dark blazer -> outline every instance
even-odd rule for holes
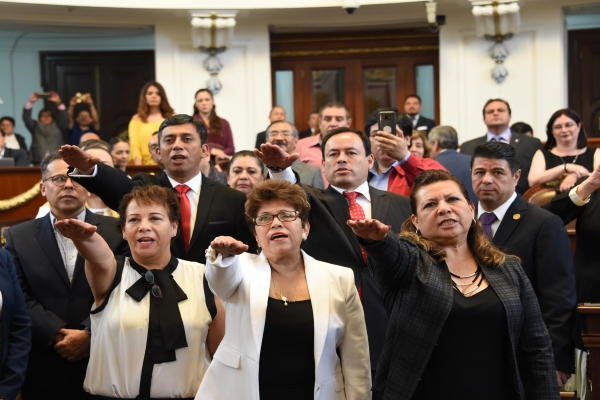
[[[4,158],[14,158],[14,162],[16,167],[26,166],[27,168],[30,164],[30,162],[26,150],[21,149],[17,149],[5,148],[4,153]]]
[[[570,243],[567,232],[560,218],[537,206],[526,202],[521,196],[517,197],[508,209],[506,214],[494,236],[492,242],[504,252],[518,256],[521,260],[522,267],[530,281],[537,296],[543,318],[552,340],[556,369],[565,372],[574,372],[574,347],[573,334],[577,302],[575,287],[575,277]]]
[[[303,185],[307,194],[311,208],[309,219],[311,229],[307,240],[302,247],[307,253],[318,260],[351,268],[354,272],[357,288],[362,284],[362,301],[368,333],[371,364],[371,369],[376,369],[385,338],[388,318],[379,289],[363,262],[359,243],[355,235],[347,223],[350,218],[347,199],[330,186],[325,190]],[[410,204],[407,197],[369,187],[371,199],[372,218],[377,219],[383,223],[391,225],[394,232],[399,232],[401,225],[411,214]]]
[[[31,322],[17,278],[12,258],[7,251],[0,249],[0,292],[2,296],[2,313],[0,329],[0,399],[12,400],[16,398],[24,380],[31,344]]]
[[[429,133],[432,128],[436,126],[435,121],[432,120],[419,115],[419,118],[414,126],[415,129],[425,126],[427,134]]]
[[[185,250],[181,232],[181,224],[177,236],[171,243],[171,252],[175,257],[190,261],[205,263],[205,251],[213,239],[218,236],[231,236],[249,245],[249,252],[255,253],[257,248],[255,239],[246,221],[244,207],[246,196],[242,193],[215,182],[203,176],[194,229],[187,252]],[[118,205],[122,197],[130,192],[134,187],[152,184],[159,185],[174,190],[166,174],[162,173],[155,175],[144,175],[144,180],[138,175],[133,179],[129,179],[115,169],[99,162],[97,174],[94,178],[76,178],[74,179],[92,193],[98,195],[107,206],[114,210],[118,210]]]
[[[555,197],[542,207],[559,216],[565,224],[577,218],[576,227],[577,243],[574,258],[574,267],[576,279],[578,302],[587,302],[600,303],[600,270],[598,260],[600,260],[600,247],[598,240],[600,233],[600,198],[597,191],[592,193],[588,205],[578,206],[573,203],[567,192]]]
[[[32,348],[23,393],[30,394],[31,398],[42,398],[49,388],[60,388],[65,396],[72,395],[72,389],[84,394],[82,386],[89,358],[73,362],[62,358],[53,348],[55,335],[60,328],[75,329],[91,328],[90,309],[93,302],[93,296],[85,275],[83,258],[78,254],[72,279],[69,283],[68,275],[61,256],[49,214],[41,218],[13,226],[8,230],[6,248],[12,256],[19,281],[32,322]],[[128,254],[128,247],[117,227],[117,219],[94,214],[88,210],[85,216],[85,221],[97,227],[97,232],[104,239],[115,254]]]
[[[310,128],[303,131],[299,132],[298,137],[298,139],[301,139],[312,136],[313,133],[311,129]]]
[[[465,186],[468,192],[470,199],[473,203],[477,203],[477,198],[472,188],[471,171],[470,163],[472,158],[453,149],[447,149],[439,154],[433,159],[438,162],[451,173],[457,177]]]
[[[542,148],[540,140],[529,136],[515,133],[512,133],[510,142],[509,144],[515,148],[518,158],[518,164],[521,171],[521,175],[516,188],[516,193],[523,195],[528,188],[529,190],[528,177],[532,159],[536,151]],[[475,148],[487,141],[487,135],[470,140],[462,144],[460,150],[461,153],[471,156],[474,152]]]
[[[381,284],[384,301],[390,317],[384,352],[377,370],[373,391],[383,391],[384,400],[411,399],[432,353],[453,304],[453,291],[451,277],[445,263],[437,264],[411,241],[389,234],[384,240],[364,245],[377,280]],[[508,351],[512,360],[510,367],[511,382],[506,382],[514,389],[514,398],[525,399],[559,399],[551,342],[541,315],[534,292],[524,272],[515,259],[508,258],[506,264],[500,268],[481,267],[491,287],[503,303],[506,312],[508,333],[510,337],[511,347]]]
[[[259,132],[256,136],[255,148],[260,150],[260,145],[266,143],[266,131],[261,131],[263,132]]]

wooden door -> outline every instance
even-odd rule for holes
[[[569,107],[576,111],[580,115],[589,137],[600,137],[600,74],[597,73],[600,71],[600,29],[569,31],[569,61],[568,65],[569,87]]]
[[[350,107],[353,127],[363,130],[365,121],[370,113],[382,107],[394,107],[402,111],[405,97],[417,92],[417,69],[422,66],[431,66],[431,115],[423,115],[439,122],[438,35],[418,30],[387,30],[389,31],[286,34],[271,34],[271,51],[273,99],[274,105],[281,105],[283,99],[278,99],[278,73],[285,72],[293,75],[293,107],[296,127],[300,130],[308,129],[307,116],[316,111],[328,100],[337,100]],[[328,90],[322,90],[321,80],[328,85]]]
[[[154,51],[115,51],[113,52],[40,52],[42,76],[42,85],[45,91],[55,91],[60,95],[63,102],[67,103],[78,92],[91,94],[100,117],[100,136],[106,141],[126,130],[130,119],[136,113],[140,90],[146,82],[154,79],[155,73]]]

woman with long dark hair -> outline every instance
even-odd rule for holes
[[[537,151],[533,158],[528,178],[530,186],[543,183],[555,182],[554,186],[558,187],[561,193],[571,189],[579,178],[586,176],[600,165],[600,150],[587,147],[587,140],[585,130],[577,113],[570,109],[562,109],[555,112],[548,121],[546,129],[547,137],[546,143],[542,149]]]
[[[213,95],[209,89],[204,88],[197,91],[195,95],[195,101],[193,109],[193,118],[202,120],[208,129],[207,143],[211,151],[211,155],[218,159],[220,158],[227,159],[235,153],[235,149],[232,134],[231,128],[227,120],[219,117],[216,112]]]
[[[168,101],[165,90],[158,82],[150,81],[144,85],[141,91],[139,101],[137,112],[130,121],[128,130],[131,149],[131,161],[136,165],[154,165],[152,158],[147,145],[153,133],[157,131],[161,123],[168,117],[174,115],[174,111]]]

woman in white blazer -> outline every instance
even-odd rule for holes
[[[309,232],[308,215],[310,207],[304,192],[299,186],[278,180],[268,180],[258,185],[248,196],[246,215],[263,252],[258,255],[243,253],[249,246],[230,237],[217,237],[207,250],[206,276],[212,290],[221,299],[226,310],[226,333],[201,383],[196,399],[207,400],[212,399],[261,400],[278,399],[297,400],[320,399],[325,400],[370,399],[371,378],[367,335],[363,312],[351,269],[317,261],[299,249]],[[341,362],[335,349],[339,349]]]

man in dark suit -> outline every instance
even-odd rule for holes
[[[76,399],[86,398],[83,385],[89,357],[90,337],[90,310],[93,300],[84,269],[84,261],[69,239],[65,238],[54,229],[54,221],[69,218],[81,219],[97,227],[97,231],[104,239],[115,254],[124,254],[129,250],[118,229],[117,219],[97,215],[86,209],[84,205],[88,197],[88,191],[67,177],[68,166],[57,152],[45,156],[41,164],[43,182],[39,187],[49,203],[51,212],[41,218],[11,227],[6,234],[7,241],[6,248],[13,257],[19,281],[32,322],[32,347],[24,385],[22,389],[24,399],[41,399],[45,398]]]
[[[514,191],[518,181],[522,179],[518,165],[516,150],[510,145],[498,142],[490,142],[479,146],[475,149],[472,159],[472,186],[479,200],[477,214],[485,232],[495,245],[507,253],[518,256],[522,266],[536,292],[543,318],[552,339],[557,379],[561,387],[574,370],[574,346],[573,333],[576,309],[576,299],[575,282],[570,242],[565,228],[560,218],[541,208],[527,202]]]
[[[187,115],[181,114],[167,118],[159,127],[159,152],[165,168],[164,174],[146,176],[146,179],[129,179],[114,168],[108,167],[75,146],[64,146],[61,150],[66,162],[76,169],[71,175],[84,187],[101,198],[104,203],[113,210],[117,209],[120,199],[138,185],[155,184],[175,190],[184,189],[188,192],[179,194],[182,212],[186,202],[190,211],[189,220],[180,223],[178,236],[172,241],[171,248],[172,254],[177,258],[204,263],[206,249],[216,236],[230,236],[250,245],[250,252],[256,252],[256,242],[245,220],[244,205],[247,197],[242,193],[208,179],[201,172],[200,159],[209,156],[209,149],[206,143],[207,131],[204,124]],[[184,224],[189,227],[184,231]]]
[[[517,185],[516,192],[522,195],[529,187],[528,180],[528,176],[532,160],[534,155],[537,150],[542,148],[540,140],[532,137],[511,132],[509,125],[511,117],[511,110],[509,104],[505,100],[499,99],[490,99],[486,103],[483,109],[483,118],[488,130],[485,136],[470,140],[462,144],[459,152],[471,156],[477,146],[486,142],[493,141],[498,141],[509,144],[516,149],[518,160],[518,165],[521,172],[521,176]]]
[[[361,248],[355,235],[346,222],[350,219],[351,193],[355,192],[355,200],[364,213],[364,218],[374,218],[386,224],[391,225],[394,232],[399,232],[402,224],[411,214],[410,202],[406,197],[373,188],[367,183],[367,177],[374,160],[369,137],[359,131],[348,128],[339,128],[330,132],[323,140],[324,170],[330,184],[326,190],[302,185],[308,197],[311,208],[309,219],[311,231],[303,247],[308,254],[320,260],[350,268],[354,271],[355,281],[362,300],[367,328],[372,370],[376,369],[384,343],[388,319],[380,292],[364,260]],[[289,167],[299,154],[288,155],[280,149],[267,144],[258,155],[269,168],[274,177],[291,181],[295,179]]]
[[[319,113],[317,112],[313,112],[309,114],[308,120],[309,128],[303,131],[299,132],[298,137],[300,139],[301,139],[312,136],[317,128],[319,124]]]
[[[471,158],[458,152],[458,136],[456,130],[450,126],[437,126],[432,129],[428,137],[431,147],[431,157],[442,165],[450,172],[463,182],[468,192],[471,201],[474,202],[477,200],[471,184],[471,171],[470,166]]]
[[[15,132],[15,122],[14,118],[8,116],[4,116],[0,118],[0,131],[3,131],[6,137],[7,147],[14,149],[22,149],[27,151],[27,148],[25,140],[23,136]]]
[[[284,120],[286,119],[286,114],[284,109],[280,106],[274,106],[270,112],[268,118],[271,123],[275,121]],[[261,144],[266,143],[266,131],[262,131],[257,134],[256,139],[255,148],[260,149]]]
[[[26,150],[18,149],[13,149],[6,147],[6,136],[3,130],[0,130],[0,158],[14,158],[14,166],[29,166],[30,164],[27,154]]]
[[[435,122],[432,120],[424,117],[420,115],[421,107],[421,99],[418,95],[414,94],[410,94],[405,98],[404,111],[412,121],[414,130],[425,130],[429,134],[430,130],[435,126]]]
[[[278,146],[283,150],[289,154],[293,153],[299,138],[297,129],[294,125],[287,121],[275,121],[268,126],[266,132],[267,134],[266,139],[268,143]],[[295,160],[291,167],[294,172],[297,173],[301,183],[322,189],[325,189],[320,168]]]

